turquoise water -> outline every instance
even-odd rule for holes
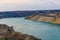
[[[8,18],[0,19],[0,24],[6,24],[10,26],[14,26],[15,31],[16,31],[28,34],[33,35],[37,37],[42,39],[43,40],[60,40],[60,25],[58,25],[47,23],[34,21],[29,20],[25,20],[22,16],[22,18]]]

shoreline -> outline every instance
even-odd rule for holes
[[[31,20],[35,20],[41,22],[47,22],[55,24],[60,24],[60,13],[54,13],[56,14],[52,13],[51,14],[47,14],[43,15],[39,14],[35,14],[27,17],[25,19]]]
[[[7,40],[12,40],[10,39],[15,40],[15,39],[22,40],[42,40],[38,38],[33,36],[33,35],[24,34],[20,32],[16,32],[13,27],[14,26],[9,26],[5,24],[0,24],[0,39]]]

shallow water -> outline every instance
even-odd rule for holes
[[[37,37],[42,39],[43,40],[60,40],[60,25],[53,24],[41,22],[33,21],[29,20],[25,20],[24,17],[20,17],[22,18],[8,18],[0,19],[0,24],[6,24],[10,26],[14,26],[15,31],[16,31],[28,34],[33,35]]]

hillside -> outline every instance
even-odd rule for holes
[[[60,12],[56,12],[58,13],[51,13],[43,15],[39,14],[35,14],[27,17],[24,19],[33,20],[34,20],[42,22],[47,22],[56,24],[60,24]]]
[[[33,11],[10,11],[4,12],[0,12],[0,18],[4,18],[15,17],[24,17],[29,16],[36,13],[45,14],[57,12],[60,12],[60,10],[37,10]]]
[[[42,40],[40,39],[39,39],[31,35],[20,33],[22,32],[15,32],[14,28],[13,27],[12,25],[11,27],[9,26],[4,24],[0,24],[0,40]]]

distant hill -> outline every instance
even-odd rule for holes
[[[60,10],[36,10],[34,11],[10,11],[4,12],[0,12],[0,18],[4,18],[15,17],[24,17],[29,16],[33,14],[38,13],[42,14],[51,13],[60,12]]]
[[[55,12],[57,13],[49,13],[44,15],[38,14],[34,14],[27,17],[25,17],[25,19],[38,21],[41,22],[47,22],[56,24],[60,24],[60,12]]]

